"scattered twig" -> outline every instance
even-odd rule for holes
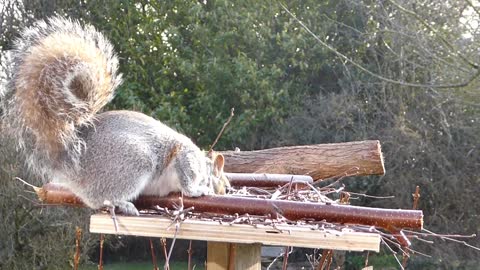
[[[382,237],[381,240],[381,242],[386,245],[394,257],[398,264],[401,270],[404,270],[404,268],[402,264],[399,260],[396,255],[397,253],[387,244],[385,240],[388,239]]]
[[[367,195],[367,194],[351,192],[349,191],[348,193],[351,195],[361,196],[362,197],[376,199],[392,199],[396,197],[394,196],[381,196]]]
[[[322,254],[321,259],[316,269],[317,270],[329,269],[329,266],[331,263],[332,258],[333,254],[333,250],[324,250]],[[325,265],[326,264],[328,265]]]
[[[100,244],[99,259],[98,270],[103,270],[103,250],[105,237],[104,234],[100,234]]]
[[[324,190],[325,189],[330,188],[342,181],[345,178],[352,175],[347,172],[344,173],[344,174],[330,178],[329,179],[336,179],[335,180],[335,181],[325,186],[320,188],[320,190]],[[326,181],[328,180],[328,179],[324,179],[321,181],[316,181],[314,182],[314,186],[316,185],[320,185]],[[354,167],[357,168],[358,170],[358,167]]]
[[[420,187],[418,186],[416,186],[414,195],[413,193],[412,195],[413,197],[413,204],[412,209],[415,210],[418,208],[418,203],[420,196]],[[408,260],[410,257],[409,250],[411,250],[407,248],[404,252],[403,255],[402,265],[405,269],[406,268]]]
[[[394,237],[393,236],[391,237],[384,237],[383,239],[387,245],[387,242],[394,246],[396,248],[401,252],[403,256],[406,252],[405,252],[404,248],[408,248],[409,247],[405,247],[398,243],[394,241]],[[394,253],[397,254],[397,252]]]
[[[428,240],[422,238],[417,235],[414,235],[411,237],[422,242],[429,244],[434,244],[434,241]]]
[[[310,187],[312,191],[314,191],[317,196],[319,201],[324,203],[329,202],[330,202],[334,201],[330,199],[324,195],[322,195],[316,187],[315,187],[311,184],[307,182],[304,184],[306,184]]]
[[[364,268],[368,267],[368,263],[369,259],[370,251],[367,251],[366,257],[365,260]]]
[[[291,247],[285,247],[285,253],[283,255],[283,261],[282,270],[287,270],[288,260],[288,255],[290,251]],[[290,183],[288,184],[287,197],[288,199],[290,196],[290,192],[292,191],[293,175],[292,176],[290,179]],[[315,187],[311,186],[315,189],[316,191]]]
[[[167,245],[166,242],[166,238],[161,238],[161,243],[164,254],[165,260],[164,270],[169,270],[168,259],[167,249],[166,246]]]
[[[416,250],[414,250],[409,247],[405,249],[407,249],[410,253],[411,251],[411,254],[417,254],[428,258],[432,258],[432,256],[418,251]]]
[[[111,215],[112,220],[114,224],[115,230],[117,232],[119,231],[118,226],[118,221],[116,217],[115,210],[115,205],[113,205],[113,203],[107,200],[105,200],[103,204],[108,210]]]
[[[317,264],[318,266],[318,260],[316,255],[317,251],[317,249],[314,249],[313,254],[309,255],[310,254],[305,254],[308,262],[309,262],[312,269],[314,269]]]
[[[76,240],[75,241],[76,249],[74,257],[74,270],[78,270],[78,268],[80,257],[80,244],[82,232],[82,229],[78,227],[76,229],[75,235]]]
[[[225,123],[224,123],[222,128],[218,134],[216,138],[212,144],[208,152],[210,153],[212,152],[214,147],[218,142],[225,129],[228,125],[232,119],[234,115],[234,108],[231,108],[230,116],[229,117]]]
[[[40,188],[38,187],[33,185],[18,177],[15,177],[15,179],[30,187],[35,191],[36,191]]]
[[[328,270],[331,269],[331,265],[333,261],[333,249],[330,254],[330,257],[329,257],[326,269]]]
[[[192,247],[192,240],[190,240],[189,243],[189,248],[187,249],[188,259],[188,270],[192,270],[192,268],[191,261],[193,252]]]
[[[170,269],[169,266],[169,261],[171,257],[176,240],[180,225],[180,222],[177,222],[175,227],[175,231],[174,236],[172,239],[172,241],[168,255],[166,259],[164,269],[166,270]]]
[[[158,266],[157,265],[157,261],[155,253],[155,249],[154,248],[152,239],[150,237],[149,241],[151,252],[152,259],[152,263],[154,267],[154,270],[159,270]]]
[[[431,236],[442,238],[446,238],[444,237],[451,238],[473,238],[477,236],[476,234],[467,235],[449,234],[440,234],[429,231],[426,229],[424,229],[422,230],[426,232],[419,232],[406,229],[404,231],[410,234],[421,235],[419,236],[428,237],[433,237]]]
[[[418,203],[420,196],[421,198],[420,193],[420,187],[418,186],[416,186],[415,192],[416,193],[412,194],[413,198],[413,205],[412,209],[416,210],[418,207]]]
[[[283,261],[282,270],[287,270],[288,263],[288,259],[289,255],[291,252],[292,247],[287,247],[289,246],[285,247],[285,251],[283,257]]]
[[[282,252],[283,253],[279,253],[272,261],[267,267],[266,270],[270,270],[270,269],[278,260],[284,256],[284,253]]]
[[[464,241],[455,239],[444,235],[440,235],[433,232],[426,230],[428,229],[423,229],[423,231],[425,231],[435,236],[439,236],[442,239],[447,240],[458,243],[462,244],[466,246],[474,249],[478,251],[480,251],[480,247],[478,247],[471,245]],[[470,237],[475,237],[476,235],[474,234]]]
[[[176,241],[178,232],[180,227],[180,223],[185,219],[185,214],[189,212],[188,209],[184,209],[183,198],[183,193],[181,197],[179,197],[180,201],[180,205],[175,207],[178,209],[173,212],[173,222],[171,223],[175,223],[175,231],[170,248],[170,249],[166,258],[164,269],[167,270],[169,269],[169,261]],[[193,207],[190,208],[193,210]],[[184,211],[187,210],[186,212]]]

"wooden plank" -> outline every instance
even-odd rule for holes
[[[250,244],[259,243],[265,245],[293,246],[298,247],[342,250],[361,251],[369,250],[378,252],[380,244],[380,235],[373,233],[352,232],[348,231],[342,232],[330,230],[329,231],[313,230],[309,227],[285,225],[277,225],[275,229],[270,226],[259,225],[255,227],[250,225],[236,224],[219,224],[219,222],[195,220],[186,220],[181,223],[180,229],[177,234],[177,239],[187,239],[209,241]],[[159,216],[142,216],[138,217],[128,216],[117,216],[118,228],[118,232],[115,231],[114,224],[110,215],[104,214],[96,214],[91,216],[90,223],[90,232],[95,233],[130,235],[153,237],[162,237],[173,238],[175,233],[175,226],[170,219]]]

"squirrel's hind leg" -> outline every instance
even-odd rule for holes
[[[118,201],[120,202],[115,202],[115,206],[118,207],[119,211],[123,213],[124,214],[131,216],[138,216],[140,215],[139,212],[132,202],[124,201]]]

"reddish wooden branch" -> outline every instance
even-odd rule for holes
[[[391,231],[395,231],[406,228],[415,229],[422,229],[423,225],[423,213],[419,210],[407,210],[387,209],[342,205],[328,205],[317,203],[309,203],[292,201],[272,200],[223,196],[205,196],[197,198],[183,197],[183,204],[184,208],[194,207],[195,211],[200,212],[208,212],[220,214],[230,214],[271,215],[273,218],[280,214],[290,220],[311,219],[320,221],[324,220],[328,222],[344,224],[355,224],[373,226]],[[69,191],[60,186],[50,183],[41,188],[41,194],[48,195],[39,198],[46,204],[61,204],[73,206],[84,206],[76,203],[80,200]],[[134,202],[137,208],[142,209],[147,209],[156,205],[173,209],[178,205],[182,205],[178,194],[173,194],[166,197],[142,196]]]
[[[323,179],[339,176],[366,175],[383,175],[385,172],[382,153],[381,152],[380,142],[376,140],[367,141],[297,146],[273,148],[269,149],[254,151],[242,151],[238,152],[232,151],[218,152],[225,156],[225,171],[241,173],[246,172],[287,174],[310,175],[314,180]]]
[[[416,210],[406,210],[373,208],[344,205],[328,205],[317,203],[311,203],[280,200],[275,200],[222,196],[205,196],[200,198],[183,197],[183,204],[184,208],[194,207],[195,211],[200,212],[207,212],[232,215],[237,214],[263,215],[270,214],[275,217],[280,214],[290,220],[310,219],[320,221],[324,220],[328,222],[344,224],[355,224],[379,227],[389,230],[409,228],[412,229],[422,229],[423,223],[423,215],[422,211]],[[173,208],[177,205],[181,205],[178,194],[173,194],[166,197],[142,196],[133,203],[140,209],[145,209],[157,205],[161,207]]]

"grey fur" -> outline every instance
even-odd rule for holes
[[[113,91],[121,82],[121,75],[117,74],[118,61],[108,40],[91,26],[82,26],[77,22],[59,17],[39,22],[33,27],[26,29],[16,43],[13,78],[0,94],[0,105],[3,112],[3,124],[18,141],[18,147],[25,155],[26,162],[33,171],[47,181],[57,182],[67,187],[78,196],[90,207],[95,209],[113,204],[127,214],[138,215],[138,211],[130,202],[141,193],[162,196],[174,191],[181,191],[188,196],[198,196],[210,194],[229,186],[228,181],[218,173],[223,174],[223,156],[220,165],[211,161],[189,138],[176,132],[155,119],[140,113],[129,111],[112,111],[99,114],[94,114],[113,97]],[[80,40],[80,45],[65,43],[73,47],[59,50],[56,43],[70,39]],[[52,130],[36,123],[45,123],[56,130]],[[92,55],[99,58],[91,59]],[[100,74],[105,77],[97,78]]]
[[[52,154],[47,151],[44,145],[38,142],[38,132],[25,124],[25,120],[22,116],[22,105],[25,101],[19,100],[16,96],[18,89],[30,89],[37,92],[40,98],[47,93],[42,93],[41,89],[37,89],[37,81],[33,82],[19,77],[19,69],[24,67],[24,61],[32,52],[32,48],[39,45],[41,41],[54,34],[64,35],[64,38],[78,37],[88,42],[94,43],[107,64],[107,69],[112,75],[110,84],[112,93],[105,103],[113,99],[113,91],[122,81],[121,74],[117,74],[118,60],[109,41],[92,26],[82,26],[79,22],[60,17],[54,17],[44,21],[38,21],[31,27],[25,29],[15,41],[14,45],[12,65],[13,69],[13,77],[7,84],[5,89],[0,93],[0,106],[3,112],[2,122],[8,132],[17,139],[17,147],[24,154],[26,165],[45,182],[51,177],[54,170],[59,169],[68,171],[78,169],[79,157],[85,146],[83,139],[75,134],[61,135],[57,138],[63,146],[65,152],[61,162],[52,159]],[[44,76],[58,91],[50,96],[53,101],[50,106],[54,107],[59,118],[65,118],[65,125],[75,125],[68,117],[69,113],[76,111],[82,111],[86,105],[79,102],[74,103],[68,100],[72,90],[65,87],[65,81],[74,77],[76,73],[88,76],[91,67],[85,67],[80,63],[76,70],[70,71],[65,69],[64,73],[48,74]],[[72,105],[70,112],[56,105],[54,100],[61,100]],[[89,125],[95,115],[85,113],[85,118],[83,122],[77,124],[78,127]],[[60,59],[56,65],[64,65]],[[88,77],[82,83],[88,83]]]
[[[190,196],[199,196],[207,194],[213,194],[212,184],[207,176],[211,171],[211,162],[208,162],[204,154],[191,140],[152,118],[140,113],[129,111],[110,111],[98,115],[94,122],[95,128],[87,127],[82,132],[87,148],[81,158],[82,169],[76,174],[63,176],[60,171],[58,179],[73,190],[77,190],[79,195],[87,205],[93,208],[102,207],[105,200],[111,201],[114,205],[121,206],[125,201],[129,201],[135,198],[141,193],[152,194],[148,187],[150,183],[154,183],[160,179],[167,169],[164,165],[169,154],[176,146],[180,146],[178,152],[169,163],[182,164],[174,169],[180,173],[179,179],[170,178],[161,180],[161,190],[155,192],[154,195],[164,196],[173,191],[181,191]],[[72,182],[68,179],[77,179]]]

